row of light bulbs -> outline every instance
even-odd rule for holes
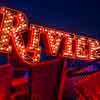
[[[0,11],[0,13],[2,13],[4,18],[3,19],[1,27],[0,47],[0,51],[3,51],[8,52],[13,47],[9,46],[10,38],[12,38],[14,44],[17,52],[18,52],[19,56],[21,56],[24,60],[25,57],[29,57],[28,52],[34,52],[34,56],[32,57],[33,61],[33,62],[37,62],[41,59],[40,58],[41,49],[39,45],[40,37],[40,33],[42,32],[46,34],[48,43],[49,43],[48,46],[51,55],[55,55],[57,54],[60,47],[60,44],[64,36],[66,38],[62,52],[62,56],[74,56],[73,51],[73,40],[75,40],[77,36],[75,38],[75,35],[72,35],[68,33],[63,32],[50,29],[51,28],[41,27],[36,25],[32,25],[30,26],[31,38],[28,45],[27,50],[25,47],[24,41],[23,41],[21,33],[22,32],[27,29],[28,29],[28,24],[26,20],[26,19],[23,14],[19,12],[15,15],[14,14],[11,10],[3,8]],[[86,41],[90,42],[89,43],[89,47],[92,49],[89,52],[89,59],[94,59],[98,56],[99,58],[99,55],[96,54],[97,50],[95,49],[100,46],[99,42],[91,39],[87,39],[84,37],[79,37],[81,38],[77,38],[78,43],[76,48],[77,48],[76,52],[76,56],[80,58],[86,58],[87,56],[85,55],[88,55],[84,53],[83,54],[82,49],[86,47],[85,46],[87,42]],[[17,23],[14,27],[13,25],[13,21],[15,17],[17,21]],[[95,54],[94,52],[95,51]]]
[[[34,52],[34,56],[32,57],[34,62],[39,62],[40,61],[40,57],[41,49],[39,45],[40,37],[40,32],[39,28],[38,28],[33,25],[30,26],[30,31],[31,35],[29,40],[30,40],[27,47],[28,52]]]
[[[87,48],[86,50],[87,42],[87,38],[83,37],[78,37],[77,40],[78,40],[77,45],[78,50],[76,52],[77,57],[85,58],[89,57],[87,55]]]
[[[63,53],[62,55],[65,56],[71,56],[72,58],[73,54],[73,50],[72,46],[73,44],[72,43],[74,39],[74,36],[69,34],[70,33],[65,34],[66,40],[63,42],[65,42],[63,50],[62,54]]]
[[[64,35],[59,32],[54,31],[50,30],[48,30],[47,35],[49,46],[51,55],[56,55],[60,47],[60,45],[62,38],[62,36]]]

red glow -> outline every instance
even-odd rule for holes
[[[63,57],[70,57],[76,59],[76,58],[80,59],[89,60],[95,59],[100,57],[100,53],[97,50],[100,46],[98,41],[97,40],[93,40],[93,41],[87,37],[81,36],[76,35],[72,33],[69,33],[57,30],[54,29],[32,24],[30,25],[30,29],[28,29],[28,22],[26,16],[22,12],[7,8],[1,8],[0,12],[3,16],[0,29],[1,34],[0,35],[1,36],[0,41],[0,51],[3,52],[7,52],[5,53],[11,52],[12,44],[13,44],[19,57],[25,62],[31,64],[29,63],[39,62],[40,58],[41,49],[39,44],[40,42],[40,38],[42,34],[44,37],[44,41],[43,41],[45,45],[46,53],[50,54],[48,55],[52,55],[56,56],[59,55]],[[27,46],[27,48],[22,37],[22,33],[27,30],[30,30],[28,31],[30,34],[30,36]],[[9,42],[12,41],[12,43],[10,46]],[[31,53],[31,55],[28,54]],[[60,47],[61,45],[61,49]],[[59,51],[60,49],[60,53]]]
[[[47,41],[48,45],[47,44],[47,48],[49,48],[49,49],[48,53],[52,55],[57,55],[58,51],[60,47],[60,44],[62,40],[64,34],[62,33],[64,32],[58,32],[60,31],[53,30],[46,28],[44,29]]]
[[[79,36],[77,36],[77,40],[76,51],[76,57],[83,59],[88,59],[88,41],[87,37]]]
[[[30,35],[29,42],[27,46],[27,51],[33,53],[34,53],[32,57],[32,58],[34,62],[39,62],[40,60],[40,55],[41,49],[39,45],[40,39],[40,29],[31,24],[30,26],[30,30],[28,31],[30,31]]]
[[[76,45],[74,39],[75,41],[75,35],[74,34],[66,33],[64,35],[64,40],[63,44],[62,55],[60,56],[70,57],[75,58],[75,48],[74,48]]]
[[[100,72],[97,72],[93,74],[88,76],[85,78],[84,78],[77,83],[76,86],[80,94],[81,94],[86,98],[89,100],[89,99],[92,100],[99,100],[100,98],[100,80],[98,80],[100,76]],[[84,100],[84,99],[83,98],[83,100]]]
[[[100,42],[97,40],[93,39],[89,39],[89,59],[95,59],[100,57],[100,53],[96,50],[100,48]]]

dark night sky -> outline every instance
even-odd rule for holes
[[[96,0],[1,0],[0,2],[0,6],[6,6],[20,10],[26,13],[27,16],[29,20],[29,22],[37,22],[41,24],[44,24],[51,27],[55,26],[55,27],[63,29],[66,31],[70,31],[79,32],[84,35],[85,33],[87,36],[91,36],[100,39],[99,37],[100,29],[100,13],[99,2],[96,2]]]

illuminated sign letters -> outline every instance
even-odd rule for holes
[[[24,13],[21,12],[16,10],[10,9],[5,7],[1,7],[0,10],[0,52],[10,53],[9,52],[12,47],[13,44],[16,51],[16,52],[21,59],[25,62],[30,64],[31,63],[35,63],[40,61],[40,56],[42,49],[40,46],[40,39],[42,34],[43,41],[45,45],[46,54],[47,52],[49,55],[65,57],[68,57],[76,59],[90,60],[95,59],[100,57],[100,53],[96,50],[100,48],[100,44],[99,41],[94,39],[82,36],[79,36],[74,33],[71,33],[53,29],[47,27],[36,25],[30,24],[29,28],[28,26],[28,22],[27,18]],[[29,36],[27,45],[26,46],[22,37],[23,32],[26,32]],[[29,55],[30,52],[33,55]],[[27,59],[30,58],[31,60],[31,61]]]

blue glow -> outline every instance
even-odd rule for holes
[[[28,77],[29,76],[29,72],[25,72],[23,73],[25,77]]]
[[[8,55],[3,53],[4,54],[0,54],[0,65],[3,64],[7,64],[8,62]]]

